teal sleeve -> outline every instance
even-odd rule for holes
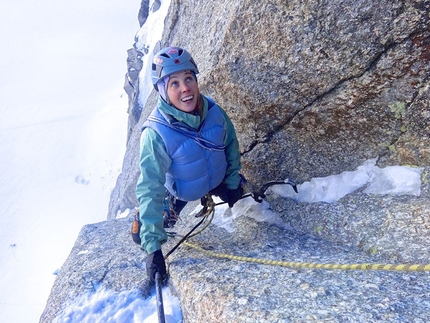
[[[228,189],[235,189],[239,186],[240,182],[240,177],[239,172],[241,168],[239,145],[236,134],[234,126],[230,119],[224,110],[221,107],[220,109],[224,116],[226,121],[226,135],[224,141],[226,157],[228,164],[224,181]]]
[[[171,164],[171,160],[166,151],[164,143],[160,136],[152,128],[145,128],[141,136],[139,166],[141,173],[136,186],[136,195],[139,202],[140,221],[143,222],[140,233],[142,248],[148,253],[152,253],[157,250],[161,250],[161,245],[167,241],[167,236],[163,224],[163,203],[165,195],[165,189],[164,185],[167,171]]]

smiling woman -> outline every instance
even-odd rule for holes
[[[188,113],[192,113],[199,114],[199,110],[200,94],[199,89],[195,75],[190,71],[182,71],[170,75],[169,80],[167,86],[167,96],[171,104],[180,110]]]
[[[155,54],[153,59],[151,75],[154,88],[160,94],[157,104],[143,126],[140,150],[140,167],[141,173],[137,185],[136,194],[140,204],[139,211],[140,218],[136,222],[133,238],[149,254],[146,261],[147,274],[153,282],[157,273],[166,276],[166,267],[160,246],[168,240],[165,228],[174,226],[181,211],[189,201],[201,200],[202,205],[206,204],[205,194],[216,195],[232,207],[242,195],[243,191],[239,172],[241,168],[239,146],[234,126],[224,110],[210,98],[200,94],[196,76],[199,72],[197,65],[188,51],[179,47],[165,47]]]

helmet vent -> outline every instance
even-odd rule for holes
[[[189,71],[193,72],[194,76],[199,73],[197,66],[190,54],[184,49],[177,47],[166,47],[154,55],[151,75],[153,84],[156,91],[158,91],[158,87],[157,83],[165,77],[180,71]]]

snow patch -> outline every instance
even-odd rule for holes
[[[153,11],[156,7],[154,6],[157,1],[154,0],[150,0],[149,7],[151,11],[148,16],[146,22],[140,29],[136,35],[136,40],[135,48],[145,55],[151,55],[148,60],[148,56],[144,59],[142,59],[143,65],[139,75],[139,102],[141,107],[145,106],[147,100],[153,89],[151,78],[152,54],[156,51],[156,47],[161,39],[164,28],[164,21],[170,6],[170,0],[162,1],[160,7],[154,11]]]
[[[337,175],[333,175],[321,178],[313,178],[310,182],[306,182],[298,186],[299,193],[296,193],[290,185],[275,185],[268,189],[281,196],[290,198],[298,202],[304,202],[309,203],[322,202],[333,203],[345,196],[367,185],[363,192],[367,194],[389,195],[406,195],[419,196],[421,193],[421,169],[404,166],[389,166],[382,169],[376,166],[376,158],[365,162],[354,171],[346,171]],[[226,203],[215,207],[215,215],[212,223],[222,228],[231,233],[235,231],[233,221],[240,216],[246,216],[254,219],[260,222],[265,222],[276,225],[287,230],[291,228],[287,224],[283,222],[278,213],[273,212],[270,208],[270,204],[265,201],[261,203],[257,203],[251,198],[245,198],[237,202],[232,209]],[[214,199],[215,203],[219,203],[220,199]],[[200,206],[193,213],[198,212]]]
[[[272,211],[268,202],[264,201],[260,203],[255,202],[252,198],[247,198],[240,200],[230,209],[227,204],[223,204],[216,206],[214,218],[211,222],[231,233],[235,231],[233,221],[243,215],[252,218],[258,222],[265,222],[276,225],[282,228],[287,229],[291,228],[280,218],[278,213]],[[219,199],[216,199],[216,203],[218,203]]]
[[[119,211],[117,212],[116,219],[124,218],[128,216],[131,212],[131,210],[127,208],[127,210],[126,208],[123,212]]]
[[[78,184],[84,185],[88,185],[89,184],[89,180],[85,179],[84,176],[79,175],[75,177],[74,182]]]
[[[138,290],[116,292],[102,289],[98,291],[84,294],[78,297],[63,310],[53,321],[53,323],[91,323],[118,322],[140,322],[147,323],[158,322],[157,312],[153,310],[157,308],[156,300],[156,296],[154,295],[147,299],[143,299]],[[182,314],[180,310],[179,300],[176,296],[172,295],[169,289],[165,287],[163,289],[163,302],[165,318],[167,323],[182,323]]]
[[[368,194],[397,195],[407,195],[420,196],[421,192],[421,171],[419,168],[415,168],[403,166],[390,166],[382,169],[377,167],[374,167],[369,184],[364,192]]]
[[[380,169],[376,164],[376,158],[365,162],[354,171],[346,171],[339,174],[321,178],[314,178],[309,182],[305,182],[298,186],[299,194],[295,193],[291,187],[286,185],[276,185],[270,188],[272,191],[281,196],[291,198],[296,201],[309,203],[322,202],[332,203],[337,201],[343,197],[365,186],[364,193],[382,195],[408,195],[419,196],[421,193],[421,169],[404,166],[391,166]]]

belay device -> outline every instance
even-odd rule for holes
[[[164,257],[166,259],[171,254],[185,241],[192,236],[191,234],[206,220],[209,214],[214,212],[214,206],[221,205],[228,202],[222,202],[214,204],[211,198],[205,197],[207,202],[199,212],[194,217],[202,217],[202,219],[185,235],[183,237]],[[287,179],[283,181],[271,181],[266,183],[257,191],[245,194],[239,199],[243,199],[248,197],[252,197],[256,202],[261,203],[266,196],[265,193],[270,186],[277,185],[287,184],[292,186],[295,192],[298,193],[298,189],[296,183],[291,180]],[[210,224],[208,223],[205,228]]]

